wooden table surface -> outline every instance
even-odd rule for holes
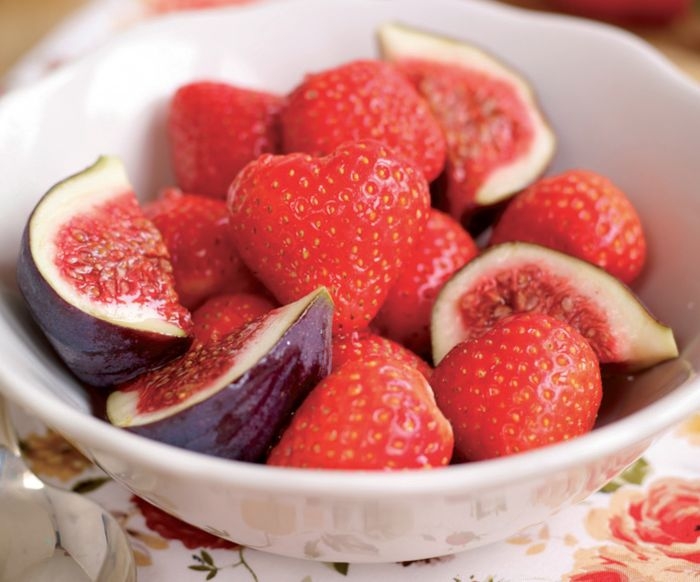
[[[0,0],[0,77],[10,69],[27,51],[64,18],[68,17],[72,12],[87,4],[89,0]],[[637,29],[633,31],[651,42],[691,75],[700,80],[700,11],[696,10],[693,14],[671,26],[659,29]],[[548,5],[547,0],[507,0],[506,3],[537,10],[546,10]]]
[[[700,4],[696,2],[694,11],[686,17],[668,26],[655,28],[651,27],[642,27],[630,28],[629,30],[650,42],[685,71],[696,79],[700,80]],[[549,10],[549,3],[545,0],[506,0],[504,3],[535,10]]]
[[[64,18],[68,17],[72,12],[87,4],[88,0],[0,0],[0,77],[46,34]]]

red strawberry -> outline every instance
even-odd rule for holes
[[[599,266],[626,283],[631,283],[640,273],[646,260],[646,242],[640,219],[634,207],[625,194],[605,177],[590,171],[580,170],[571,170],[558,175],[541,179],[516,196],[507,207],[493,230],[491,244],[509,241],[522,241],[540,244],[580,258]]]
[[[399,361],[414,367],[419,371],[429,380],[432,373],[432,368],[428,363],[416,354],[403,346],[387,338],[376,334],[368,330],[354,331],[334,336],[332,342],[332,362],[333,370],[336,370],[349,361],[356,360],[367,360],[377,357],[383,357]]]
[[[428,181],[433,180],[441,172],[445,159],[445,141],[440,127],[424,101],[413,87],[391,64],[374,60],[360,60],[307,76],[299,86],[289,94],[281,114],[283,147],[286,152],[304,152],[318,156],[327,155],[344,142],[371,139],[379,140],[410,160],[423,170]]]
[[[347,143],[323,159],[299,153],[282,156],[264,155],[243,170],[232,185],[228,199],[233,237],[239,252],[245,261],[281,304],[288,303],[305,295],[322,285],[328,288],[335,302],[335,332],[365,328],[376,314],[404,262],[422,233],[428,215],[429,203],[428,185],[422,173],[397,157],[385,146],[376,141]]]
[[[450,460],[453,447],[452,429],[436,405],[429,385],[424,377],[413,367],[385,358],[349,362],[322,380],[296,411],[291,423],[269,455],[268,465],[334,469],[384,470],[445,466]]]
[[[448,215],[431,208],[425,231],[423,235],[390,291],[388,296],[373,323],[380,333],[402,344],[423,357],[427,357],[431,353],[430,332],[431,311],[438,292],[453,273],[478,254],[477,246],[472,238],[457,221]]]
[[[552,5],[565,11],[583,16],[612,21],[617,23],[651,25],[666,25],[688,14],[691,10],[693,0],[550,0]]]
[[[531,312],[515,314],[500,320],[482,336],[457,344],[434,369],[432,384],[438,404],[451,423],[455,433],[455,455],[461,460],[481,460],[525,451],[572,438],[590,431],[594,424],[602,397],[601,375],[598,360],[590,345],[579,332],[567,324],[544,314]]]
[[[262,285],[253,277],[236,252],[230,235],[229,214],[224,201],[181,192],[173,188],[164,190],[160,197],[144,206],[144,214],[151,219],[161,233],[170,254],[175,278],[175,286],[182,304],[192,310],[208,297],[223,292],[250,292],[261,289]]]
[[[283,100],[277,95],[240,88],[221,82],[197,81],[178,88],[170,103],[167,124],[167,132],[173,169],[179,186],[185,191],[223,199],[233,178],[243,166],[263,153],[277,151],[278,140],[277,114]]]
[[[192,313],[192,317],[194,324],[193,334],[198,341],[204,343],[214,342],[230,333],[238,328],[275,308],[274,304],[268,299],[259,295],[247,293],[214,295]]]
[[[224,6],[240,4],[247,4],[256,0],[143,0],[149,11],[157,14],[185,10],[193,10],[206,9]]]

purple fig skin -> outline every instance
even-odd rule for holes
[[[84,383],[99,388],[107,388],[127,381],[149,370],[162,365],[186,352],[192,342],[192,336],[171,336],[138,329],[123,327],[101,320],[78,309],[61,298],[40,274],[30,251],[29,227],[26,226],[23,235],[17,265],[17,279],[18,285],[33,318],[68,368]]]
[[[310,391],[331,371],[331,343],[333,304],[326,292],[316,297],[300,316],[279,337],[268,351],[241,375],[204,400],[171,415],[147,424],[123,427],[130,432],[171,445],[202,453],[240,461],[263,462],[268,452],[290,420],[293,413]],[[107,412],[110,419],[110,400],[107,400]]]

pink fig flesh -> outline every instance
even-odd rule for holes
[[[186,354],[163,367],[140,376],[111,394],[107,400],[107,415],[110,422],[137,434],[178,447],[215,456],[246,461],[261,461],[297,407],[312,388],[329,373],[331,362],[331,334],[333,307],[330,297],[323,287],[295,302],[273,310],[217,341],[209,343],[196,342]]]
[[[567,322],[579,331],[591,344],[601,363],[617,365],[627,370],[638,370],[677,356],[678,352],[672,330],[655,319],[634,293],[616,278],[588,262],[542,246],[523,242],[510,242],[492,246],[455,273],[442,289],[434,305],[431,320],[431,335],[435,365],[459,342],[482,335],[498,320],[513,313],[535,311],[548,314]]]
[[[161,365],[186,351],[191,343],[190,330],[192,326],[189,312],[179,304],[173,285],[172,271],[167,251],[158,231],[143,215],[121,163],[114,158],[103,157],[87,169],[59,183],[47,192],[36,206],[25,227],[17,267],[18,284],[33,317],[65,363],[79,379],[93,386],[106,387],[125,381],[155,366]]]

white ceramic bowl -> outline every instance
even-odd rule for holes
[[[88,456],[128,488],[188,522],[246,545],[285,555],[337,561],[382,561],[416,559],[466,550],[513,534],[586,497],[641,454],[657,435],[700,406],[700,389],[694,376],[700,360],[700,262],[693,255],[700,246],[700,126],[700,90],[645,44],[611,28],[566,18],[528,13],[494,4],[456,0],[292,0],[190,15],[177,15],[133,29],[76,64],[64,68],[35,85],[6,96],[0,103],[0,272],[4,288],[0,310],[0,388],[4,394],[79,445]],[[630,195],[642,215],[651,248],[648,269],[637,289],[654,313],[674,328],[682,357],[609,390],[601,427],[573,441],[513,457],[431,471],[386,474],[286,470],[222,460],[169,447],[125,432],[91,416],[88,397],[51,354],[30,323],[14,289],[13,274],[21,230],[35,202],[54,182],[92,163],[101,152],[121,156],[139,194],[145,198],[171,179],[164,144],[164,104],[177,85],[206,75],[257,88],[286,91],[299,81],[301,74],[358,57],[375,56],[375,28],[386,21],[400,21],[480,43],[529,76],[558,135],[560,145],[551,172],[576,166],[606,173]]]

